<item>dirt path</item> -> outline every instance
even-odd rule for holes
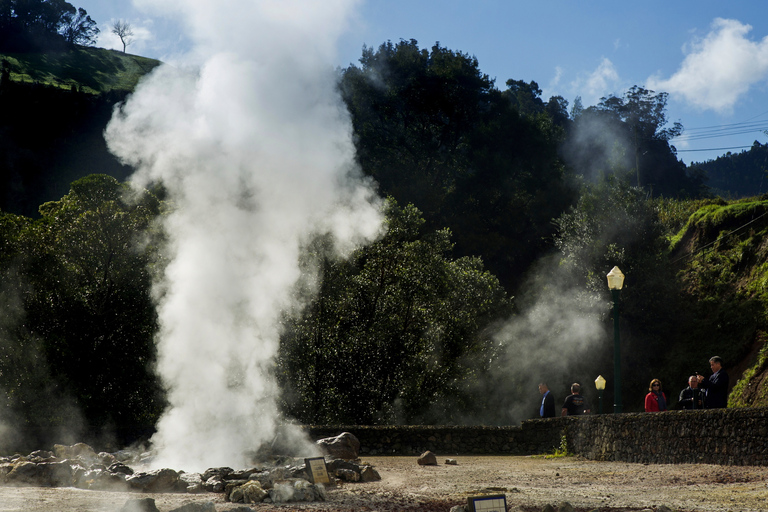
[[[437,466],[418,466],[415,457],[366,457],[363,462],[373,464],[383,479],[379,482],[345,485],[329,489],[327,502],[275,505],[250,505],[257,512],[308,510],[348,512],[355,511],[449,511],[451,506],[466,503],[466,497],[487,493],[505,494],[510,510],[540,511],[543,506],[567,501],[579,510],[622,511],[665,506],[678,511],[725,512],[768,511],[768,467],[746,467],[703,465],[654,465],[596,462],[572,457],[555,459],[528,457],[485,456],[481,457],[454,457],[458,465],[446,465],[439,456]],[[116,512],[131,498],[152,497],[161,512],[168,512],[188,501],[213,501],[218,512],[228,511],[241,506],[225,502],[222,495],[145,494],[89,491],[69,488],[30,488],[0,487],[0,512]]]

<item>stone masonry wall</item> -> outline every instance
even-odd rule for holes
[[[768,408],[741,408],[734,409],[691,411],[672,411],[661,413],[635,413],[615,415],[594,415],[577,418],[563,418],[568,421],[565,430],[569,450],[590,459],[648,463],[705,463],[727,465],[768,465]]]
[[[729,465],[768,465],[768,408],[739,409],[611,414],[523,421],[521,425],[504,427],[466,426],[305,426],[312,439],[332,437],[342,432],[352,432],[361,443],[360,455],[419,455],[428,449],[440,457],[458,455],[526,455],[551,453],[559,447],[564,435],[569,452],[594,460],[652,463],[705,463]]]

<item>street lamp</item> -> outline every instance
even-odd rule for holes
[[[622,288],[624,280],[624,275],[616,265],[607,275],[608,286],[612,293],[613,303],[614,333],[614,413],[622,413],[621,380],[620,341],[619,318],[619,311],[618,304],[620,292]]]
[[[598,392],[599,400],[599,414],[603,414],[603,403],[602,401],[603,397],[603,393],[605,389],[606,381],[600,374],[595,380],[595,385]]]

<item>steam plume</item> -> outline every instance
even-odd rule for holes
[[[160,452],[155,465],[197,470],[220,465],[244,468],[248,451],[273,437],[278,420],[275,383],[268,374],[278,345],[280,313],[292,305],[291,291],[299,276],[298,259],[301,246],[313,233],[331,232],[340,251],[378,235],[380,228],[379,208],[370,189],[355,174],[350,122],[335,90],[334,45],[354,1],[206,1],[182,2],[167,0],[154,4],[168,13],[179,13],[198,45],[193,53],[204,60],[202,66],[183,69],[164,65],[149,76],[112,120],[106,132],[111,151],[139,169],[132,179],[139,185],[159,180],[167,187],[175,210],[165,218],[170,262],[158,289],[161,326],[159,371],[170,388],[171,408],[161,420],[152,442]]]

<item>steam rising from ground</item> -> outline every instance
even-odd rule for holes
[[[208,1],[182,2],[153,0],[156,7],[182,14],[205,62],[198,68],[160,67],[143,83],[107,127],[107,138],[112,152],[139,169],[133,179],[139,187],[160,180],[167,188],[175,209],[166,218],[170,262],[158,289],[161,324],[159,371],[170,388],[170,409],[161,420],[152,444],[160,451],[155,465],[195,470],[222,465],[245,467],[248,452],[273,438],[278,420],[275,383],[269,374],[278,343],[280,313],[293,305],[292,289],[299,276],[298,259],[301,246],[313,233],[331,232],[342,252],[379,234],[380,226],[379,208],[369,187],[355,177],[350,123],[335,90],[334,45],[354,1]]]
[[[537,383],[546,382],[554,395],[557,415],[564,399],[569,393],[569,384],[579,381],[589,394],[591,380],[598,375],[588,377],[584,372],[585,367],[594,366],[595,354],[602,353],[608,340],[604,319],[609,306],[587,291],[567,265],[561,264],[559,255],[549,258],[542,258],[533,268],[528,281],[517,300],[519,313],[507,321],[493,337],[499,348],[498,358],[484,385],[483,393],[491,398],[490,403],[499,404],[500,410],[488,412],[487,422],[493,424],[515,423],[538,416],[538,410],[541,398],[537,390]]]

